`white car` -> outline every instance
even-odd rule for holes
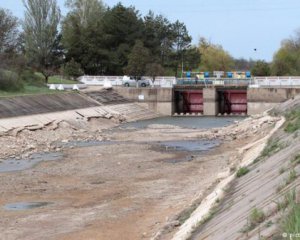
[[[138,87],[145,87],[150,86],[150,80],[145,78],[146,77],[141,77],[141,78],[136,80],[134,77],[124,76],[122,81],[122,85],[126,87],[133,87],[137,86],[138,83]]]

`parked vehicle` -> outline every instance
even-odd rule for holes
[[[128,87],[137,87],[135,86],[141,87],[145,87],[150,86],[150,80],[144,77],[140,77],[142,78],[136,80],[134,77],[124,76],[122,82],[123,86]]]

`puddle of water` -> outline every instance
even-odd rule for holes
[[[135,129],[139,129],[146,128],[150,125],[154,124],[167,125],[172,125],[185,128],[207,129],[227,126],[233,124],[237,121],[240,121],[246,118],[244,117],[160,117],[162,118],[158,118],[127,123],[121,125],[120,128],[123,129],[129,129],[127,130]]]
[[[43,207],[53,203],[47,202],[16,202],[18,203],[13,203],[7,204],[3,207],[7,210],[17,211],[24,210],[29,210],[31,209]]]
[[[183,140],[181,141],[168,141],[160,142],[159,144],[167,150],[184,151],[194,152],[198,152],[207,151],[216,147],[220,145],[220,141],[216,140]]]
[[[32,154],[30,159],[28,158],[19,160],[13,159],[7,159],[0,162],[0,173],[19,171],[31,168],[40,162],[45,161],[53,161],[61,159],[63,156],[63,154],[58,152],[53,153],[49,152],[51,153],[36,153]]]

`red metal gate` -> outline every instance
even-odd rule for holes
[[[247,90],[224,90],[225,104],[227,107],[226,112],[231,113],[247,113]]]
[[[185,91],[183,92],[184,104],[184,109],[186,112],[193,113],[203,113],[203,91],[198,90],[196,91]]]

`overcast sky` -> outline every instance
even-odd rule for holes
[[[241,57],[257,59],[271,60],[275,51],[280,47],[280,41],[293,35],[296,30],[300,28],[300,0],[182,0],[180,1],[174,0],[106,0],[104,1],[108,6],[112,6],[121,1],[125,6],[134,5],[144,16],[151,8],[155,13],[165,15],[169,20],[174,21],[178,19],[186,24],[189,31],[193,38],[193,43],[197,45],[200,36],[204,36],[214,43],[221,44],[233,56],[237,58]],[[10,9],[18,18],[23,18],[23,6],[21,0],[0,0],[0,7]],[[64,7],[64,0],[57,0],[60,6],[64,15],[68,11]],[[256,47],[257,51],[253,51]]]

